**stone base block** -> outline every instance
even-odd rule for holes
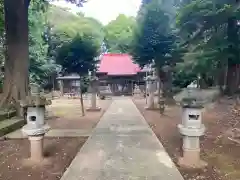
[[[30,159],[25,159],[22,161],[22,165],[26,167],[30,167],[32,168],[34,166],[40,167],[43,166],[52,165],[52,163],[51,158],[45,158],[41,161],[34,161],[33,159],[29,158]]]
[[[91,107],[86,109],[88,112],[96,112],[101,111],[101,108],[100,107],[96,107],[96,108]]]
[[[133,95],[133,98],[138,99],[143,99],[144,97],[144,95],[138,94],[137,95]]]
[[[207,166],[207,163],[201,160],[200,157],[200,151],[198,150],[194,151],[184,151],[183,153],[183,157],[179,158],[178,162],[179,166],[184,168],[191,169],[201,169]]]
[[[156,108],[154,107],[145,107],[146,110],[156,110]]]

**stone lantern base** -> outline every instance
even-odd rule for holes
[[[102,108],[98,107],[93,108],[95,107],[92,107],[85,109],[89,112],[97,112],[102,110],[100,109]]]
[[[187,128],[185,127],[181,124],[179,124],[178,127],[180,131],[180,132],[183,136],[183,157],[179,158],[178,162],[179,166],[183,167],[184,168],[193,168],[200,169],[205,167],[206,165],[207,167],[207,163],[201,160],[200,157],[200,148],[199,137],[203,135],[205,130],[205,126],[201,124],[201,128]]]
[[[22,132],[27,135],[30,143],[30,159],[29,157],[30,162],[35,163],[40,163],[44,160],[43,145],[44,135],[49,131],[50,127],[46,124],[39,128],[35,129],[30,126],[27,124],[22,128]]]
[[[153,106],[154,107],[145,107],[146,110],[155,110],[157,109]]]
[[[29,136],[29,138],[28,138],[30,142],[30,152],[31,154],[30,159],[32,162],[36,162],[37,163],[43,161],[44,157],[43,150],[43,138],[44,136],[42,135],[40,136]]]
[[[178,160],[178,165],[183,168],[190,169],[201,169],[205,168],[208,164],[205,161],[201,160],[200,155],[200,149],[190,150],[185,150],[187,149],[183,150],[183,157],[180,157]]]
[[[197,169],[201,169],[207,166],[207,163],[204,161],[200,159],[200,150],[184,150],[183,153],[183,157],[180,157],[178,160],[178,165],[181,167],[191,169],[189,168]]]
[[[154,101],[154,97],[152,93],[151,92],[147,98],[147,106],[144,108],[147,110],[154,110],[155,109],[155,105],[154,107],[155,104]]]

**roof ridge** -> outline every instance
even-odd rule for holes
[[[136,74],[141,71],[141,70],[138,64],[135,63],[130,55],[126,53],[106,53],[101,57],[99,66],[98,71],[100,73],[106,73],[109,75],[132,75]]]
[[[129,54],[125,53],[106,53],[102,55],[105,56],[127,56],[131,57]]]

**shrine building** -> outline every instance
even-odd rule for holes
[[[146,75],[146,69],[142,70],[137,64],[133,63],[132,57],[128,54],[118,54],[108,53],[110,54],[105,54],[100,58],[100,62],[97,73],[96,74],[100,81],[100,86],[109,85],[110,85],[113,95],[132,95],[134,84],[137,84],[141,86],[145,85],[144,78]]]
[[[100,60],[97,69],[96,75],[99,79],[100,83],[100,89],[107,86],[110,86],[113,95],[132,95],[134,86],[135,84],[139,85],[140,89],[144,91],[145,87],[145,83],[144,78],[149,70],[148,68],[141,69],[138,65],[133,62],[132,57],[128,54],[124,54],[108,53],[100,56]],[[56,78],[60,81],[60,90],[63,94],[70,92],[70,89],[79,89],[80,84],[79,81],[80,77],[75,74],[67,76],[60,77]]]

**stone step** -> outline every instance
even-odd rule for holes
[[[15,118],[7,119],[6,119],[2,121],[0,121],[0,137],[5,135],[6,134],[7,134],[16,130],[20,128],[24,125],[24,121],[23,119],[14,117]]]
[[[15,116],[16,116],[16,111],[15,110],[3,111],[5,110],[1,111],[0,112],[0,121],[2,121],[6,119],[9,119]]]

